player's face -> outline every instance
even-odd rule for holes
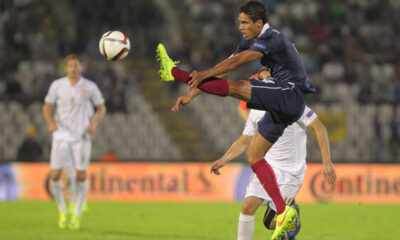
[[[257,20],[255,23],[248,15],[244,13],[240,13],[238,18],[239,22],[239,29],[243,36],[246,40],[253,39],[255,38],[261,33],[263,25],[261,20]]]
[[[74,79],[79,78],[80,75],[83,69],[81,64],[79,60],[77,59],[69,59],[67,63],[66,62],[65,70],[69,78],[73,78]]]

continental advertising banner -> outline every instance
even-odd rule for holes
[[[88,186],[89,187],[88,198],[90,200],[133,201],[234,201],[236,196],[237,183],[243,169],[243,165],[239,164],[234,164],[224,167],[223,174],[219,176],[211,175],[210,170],[211,164],[207,163],[114,163],[105,164],[99,163],[95,163],[90,165],[87,176],[89,181]],[[18,199],[32,199],[45,200],[51,198],[48,179],[49,169],[49,164],[15,164],[13,167],[17,181],[18,195]],[[64,180],[68,179],[63,175]],[[64,187],[68,189],[68,184]],[[66,196],[68,192],[66,189]]]
[[[305,180],[299,193],[296,199],[300,202],[313,202],[320,201],[356,203],[400,203],[400,165],[358,164],[335,164],[335,168],[337,175],[337,180],[334,186],[329,185],[324,179],[322,172],[322,165],[318,164],[308,164]]]
[[[242,201],[245,193],[248,178],[251,173],[251,168],[244,164],[228,164],[221,169],[221,175],[217,176],[210,173],[210,163],[95,163],[90,165],[88,172],[88,200],[124,201],[175,201],[179,202],[186,201]],[[324,179],[322,172],[322,164],[308,164],[305,180],[296,198],[298,202],[314,202],[327,201],[331,202],[400,203],[400,165],[347,164],[335,164],[337,175],[337,181],[334,186],[329,185]],[[30,164],[12,164],[9,171],[15,179],[14,184],[0,184],[13,189],[5,189],[4,192],[16,192],[17,199],[34,200],[47,200],[51,199],[48,177],[49,171],[49,164],[34,163]],[[64,175],[65,191],[66,197],[68,197],[68,181]]]

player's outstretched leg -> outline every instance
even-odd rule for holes
[[[245,87],[244,94],[242,89],[239,89],[242,81],[230,81],[234,83],[229,83],[228,80],[213,77],[204,80],[198,87],[200,89],[210,94],[222,96],[228,96],[231,91],[233,97],[243,99],[250,99],[250,87],[250,83],[248,83],[249,86],[242,86]],[[173,81],[187,84],[191,78],[190,73],[180,69],[175,66],[180,62],[176,61],[173,61],[168,55],[163,45],[159,44],[156,51],[158,56],[156,58],[160,65],[160,69],[158,73],[161,81],[165,82],[169,82]],[[235,85],[231,87],[229,84]],[[239,91],[235,90],[238,89]]]
[[[297,216],[297,214],[296,210],[292,207],[286,205],[285,209],[282,213],[277,216],[276,225],[274,232],[271,239],[274,240],[278,240],[282,238],[289,230],[290,227],[294,222]]]
[[[156,58],[160,65],[159,76],[161,80],[162,81],[166,82],[175,80],[174,76],[172,74],[172,69],[180,62],[178,61],[173,61],[168,55],[164,46],[160,43],[157,47],[157,51],[156,49],[157,54]]]

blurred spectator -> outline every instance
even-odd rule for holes
[[[119,158],[117,154],[112,151],[110,151],[106,153],[100,157],[100,162],[118,162],[119,160]]]
[[[16,200],[17,198],[17,186],[14,175],[12,167],[10,163],[0,163],[0,201],[12,200]]]
[[[379,113],[377,112],[376,111],[374,118],[373,125],[375,141],[375,153],[376,161],[378,161],[378,162],[382,160],[383,150],[384,146],[383,145],[382,126],[382,124]]]
[[[372,91],[370,85],[370,83],[364,80],[364,81],[361,82],[361,87],[357,97],[359,102],[359,103],[364,104],[370,103],[372,98]]]
[[[21,84],[17,81],[15,72],[11,72],[13,73],[10,73],[6,85],[5,93],[7,98],[11,100],[15,100],[21,97],[22,89],[22,88]]]
[[[22,162],[38,162],[42,160],[43,153],[43,149],[41,145],[35,138],[37,134],[37,130],[35,126],[31,125],[29,125],[26,130],[26,136],[24,140],[18,150],[17,157],[17,161]]]
[[[400,153],[400,136],[399,125],[399,121],[397,118],[397,113],[396,108],[394,108],[392,116],[389,122],[390,130],[390,147],[392,157],[397,159]]]
[[[344,79],[345,70],[343,65],[339,60],[338,58],[334,57],[332,60],[324,64],[322,68],[322,74],[325,80],[329,82],[342,82]]]

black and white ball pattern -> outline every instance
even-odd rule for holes
[[[128,54],[130,50],[130,41],[128,37],[123,33],[120,31],[109,31],[105,33],[104,33],[99,42],[99,47],[101,55],[105,57],[107,60],[111,61],[115,61],[120,60],[126,57]]]

